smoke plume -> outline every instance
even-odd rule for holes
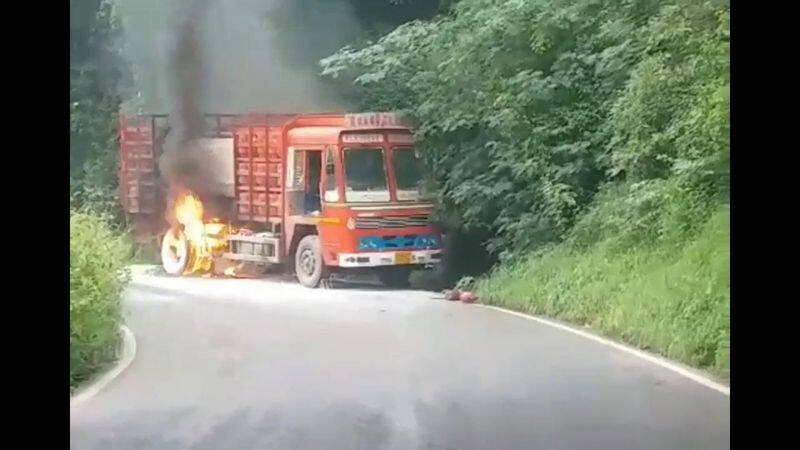
[[[204,47],[203,42],[204,20],[208,11],[210,0],[186,0],[176,12],[174,20],[175,39],[168,51],[168,58],[165,65],[169,98],[169,119],[171,130],[164,144],[164,152],[160,161],[161,174],[169,183],[171,189],[188,189],[205,197],[220,193],[207,192],[211,187],[204,181],[211,179],[208,166],[203,162],[202,155],[193,145],[195,139],[203,137],[204,131],[204,96],[207,91]]]
[[[125,33],[125,54],[132,63],[140,96],[133,103],[145,113],[167,113],[176,87],[172,83],[176,67],[174,52],[183,34],[191,31],[199,60],[190,59],[204,84],[200,106],[206,112],[230,113],[265,112],[315,112],[347,109],[350,105],[344,101],[341,94],[320,78],[318,61],[363,34],[350,0],[116,0]]]
[[[138,92],[133,103],[142,113],[168,113],[170,130],[163,147],[164,152],[159,163],[163,178],[168,181],[173,193],[186,189],[193,191],[206,203],[221,195],[208,182],[211,170],[195,143],[205,132],[204,113],[289,113],[316,112],[347,109],[349,105],[320,79],[317,61],[359,35],[359,28],[348,0],[116,0],[125,33],[125,53],[132,64]]]

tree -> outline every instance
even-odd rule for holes
[[[116,203],[113,198],[116,182],[117,151],[116,146],[116,123],[120,100],[128,76],[126,63],[120,52],[120,26],[115,17],[113,3],[107,0],[70,0],[70,172],[72,200],[73,206],[84,206],[96,202],[104,208],[116,209]]]

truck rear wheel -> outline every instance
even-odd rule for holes
[[[409,269],[400,267],[391,267],[382,269],[377,273],[380,280],[385,286],[393,288],[406,288],[410,287],[410,278],[411,272]]]
[[[188,266],[193,256],[191,253],[191,248],[185,235],[180,229],[170,229],[164,236],[162,240],[161,251],[161,260],[164,271],[168,274],[174,276],[179,276],[183,274]]]
[[[299,241],[295,255],[295,271],[297,278],[301,285],[311,288],[318,287],[322,279],[327,278],[328,272],[323,260],[320,242],[317,235],[307,235]]]

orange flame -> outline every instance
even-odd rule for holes
[[[184,231],[190,241],[199,242],[202,240],[203,230],[203,207],[202,203],[197,197],[192,194],[186,194],[177,200],[175,207],[175,215],[178,222],[184,226]]]
[[[213,269],[213,258],[219,254],[225,247],[225,237],[226,225],[217,221],[207,223],[203,221],[203,205],[197,196],[191,193],[184,193],[175,203],[174,211],[177,222],[183,226],[183,230],[190,248],[190,260],[184,273],[207,273]]]

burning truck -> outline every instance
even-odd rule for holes
[[[362,113],[358,114],[206,114],[203,135],[191,142],[192,159],[205,167],[202,183],[210,188],[203,192],[173,183],[160,175],[159,164],[170,129],[167,115],[120,116],[120,180],[121,202],[137,241],[158,244],[164,271],[174,276],[204,273],[233,274],[237,267],[247,265],[263,267],[281,265],[294,273],[303,286],[315,288],[335,271],[373,270],[386,285],[406,287],[412,270],[432,267],[440,261],[442,250],[440,229],[431,221],[432,204],[425,193],[411,129],[394,113]]]

